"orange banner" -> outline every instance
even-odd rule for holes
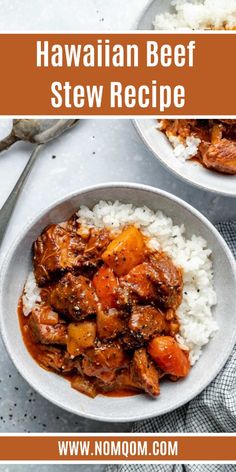
[[[78,435],[71,436],[59,435],[54,436],[50,435],[43,435],[39,436],[35,435],[18,435],[0,436],[0,461],[4,462],[23,461],[83,461],[90,462],[97,461],[106,462],[127,461],[132,462],[141,461],[162,462],[171,461],[175,463],[180,462],[204,461],[217,462],[236,462],[236,436],[232,435],[228,436],[224,435],[206,436],[187,435],[183,436],[173,435],[167,436],[163,435],[135,435],[131,436],[125,435]]]
[[[137,116],[141,115],[222,116],[236,116],[235,71],[234,61],[236,46],[236,32],[213,32],[201,34],[196,32],[189,34],[162,34],[151,31],[143,33],[115,34],[110,33],[72,34],[0,34],[1,75],[0,80],[0,115],[18,116],[47,115],[56,116],[73,115],[86,116],[90,115]]]

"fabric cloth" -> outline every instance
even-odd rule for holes
[[[150,464],[144,465],[146,464],[130,465],[127,464],[119,466],[117,465],[111,466],[106,467],[106,472],[235,472],[236,466],[232,464],[220,464],[222,465],[206,464],[184,465],[178,464],[174,465],[162,464],[161,465],[157,464]]]
[[[180,432],[191,433],[198,432],[227,433],[236,432],[236,345],[231,355],[223,369],[209,386],[198,396],[186,405],[168,414],[158,417],[135,423],[131,432],[167,432],[165,433]],[[236,465],[225,464],[217,465],[203,465],[199,464],[191,465],[130,465],[110,466],[106,471],[111,472],[181,472],[236,472]],[[236,221],[217,224],[217,228],[226,241],[236,258]]]

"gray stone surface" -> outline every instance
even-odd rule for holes
[[[219,197],[196,189],[176,179],[165,170],[144,146],[136,132],[131,121],[123,120],[91,120],[82,120],[80,125],[69,134],[48,145],[42,153],[35,166],[12,219],[0,255],[0,263],[16,236],[30,219],[36,216],[40,210],[45,208],[55,200],[83,187],[100,182],[119,181],[128,181],[141,182],[165,189],[181,197],[199,209],[214,222],[235,216],[235,201],[229,198]],[[24,0],[0,0],[1,15],[0,20],[0,30],[62,30],[89,29],[93,30],[116,29],[128,29],[133,25],[147,1],[141,0],[86,0],[72,0],[65,2],[58,0],[35,0],[31,2]],[[129,431],[130,424],[112,424],[100,423],[80,418],[59,409],[34,392],[15,370],[4,348],[0,341],[0,432],[38,432]],[[19,143],[0,157],[0,206],[2,205],[23,168],[31,150],[31,145]],[[0,120],[0,138],[7,134],[10,126],[10,120]],[[19,471],[21,466],[0,466],[4,472]],[[35,470],[46,471],[42,466],[35,466]]]
[[[58,0],[35,0],[31,1],[27,0],[0,0],[1,15],[0,16],[0,31],[34,31],[48,31],[52,30],[65,31],[81,31],[85,30],[90,31],[121,30],[127,30],[134,26],[139,15],[142,10],[148,2],[148,0],[73,0],[66,1]]]

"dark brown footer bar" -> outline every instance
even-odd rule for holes
[[[132,462],[141,461],[167,461],[180,462],[193,461],[232,462],[236,461],[236,435],[212,435],[208,436],[190,435],[179,436],[153,435],[70,435],[37,435],[0,435],[0,461],[4,462],[13,461],[60,461],[82,461],[93,462],[97,461],[104,462],[128,461]]]

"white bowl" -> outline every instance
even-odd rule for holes
[[[146,145],[159,161],[162,164],[178,177],[199,188],[219,194],[234,197],[236,197],[236,175],[228,175],[215,172],[206,168],[199,163],[192,160],[182,160],[176,157],[173,151],[173,147],[164,133],[157,129],[157,119],[136,119],[134,123],[139,134]]]
[[[157,158],[163,164],[178,177],[182,178],[189,183],[208,191],[214,192],[223,195],[232,196],[236,197],[236,176],[217,173],[204,167],[199,163],[190,160],[186,161],[182,161],[174,155],[172,146],[162,131],[157,130],[157,121],[154,119],[141,119],[135,121],[137,129],[144,142]],[[143,11],[136,25],[136,29],[143,30],[149,30],[153,29],[153,23],[154,17],[158,14],[167,12],[171,13],[175,11],[171,4],[171,0],[162,1],[158,0],[151,0]]]
[[[236,336],[236,302],[235,298],[236,288],[235,261],[228,247],[217,231],[206,218],[185,202],[167,193],[154,188],[136,184],[114,183],[89,188],[72,195],[54,204],[46,210],[24,230],[10,250],[2,266],[0,280],[0,315],[2,335],[7,349],[17,369],[33,388],[50,401],[63,408],[79,415],[102,421],[122,422],[138,420],[159,415],[174,410],[190,400],[203,390],[213,379],[223,366],[227,359],[235,342]],[[176,224],[185,223],[188,238],[195,233],[204,236],[213,252],[214,281],[218,299],[214,312],[215,317],[219,325],[219,331],[204,349],[201,358],[192,369],[188,377],[181,381],[174,383],[166,381],[161,384],[161,395],[156,399],[152,399],[147,395],[142,394],[129,397],[116,398],[99,396],[92,399],[72,389],[68,381],[57,375],[41,368],[33,359],[28,352],[23,341],[17,315],[17,304],[23,288],[24,282],[31,267],[31,247],[33,242],[45,226],[53,222],[59,222],[69,217],[82,203],[91,207],[101,199],[114,201],[118,199],[123,202],[132,203],[139,206],[146,205],[154,210],[159,209],[172,218]]]

